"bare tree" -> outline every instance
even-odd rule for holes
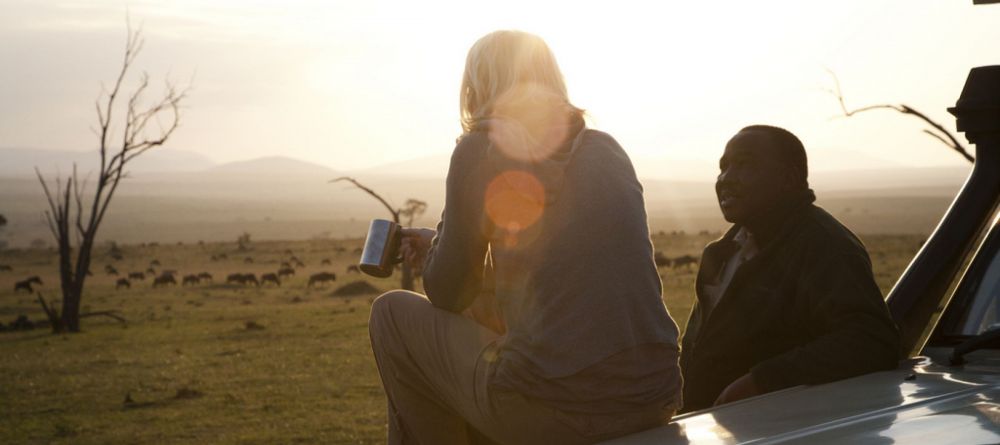
[[[905,104],[878,104],[866,106],[852,110],[847,108],[842,92],[839,80],[834,72],[827,70],[833,79],[835,87],[833,90],[828,89],[827,92],[835,96],[845,117],[850,117],[862,112],[881,109],[892,110],[904,114],[911,115],[920,119],[934,130],[923,129],[924,133],[938,140],[950,148],[955,151],[969,162],[974,162],[975,160],[973,156],[965,146],[948,130],[943,126],[936,122],[917,110]]]
[[[411,198],[407,200],[402,208],[395,208],[384,198],[372,189],[362,184],[355,179],[350,177],[341,177],[328,181],[331,183],[343,181],[349,182],[359,189],[365,192],[380,202],[390,213],[394,222],[402,225],[401,221],[401,217],[407,218],[405,226],[408,227],[412,226],[413,220],[421,215],[426,211],[427,203],[420,200]],[[401,288],[408,290],[414,290],[414,276],[410,267],[404,262],[401,268],[402,273],[401,282]]]
[[[1,235],[3,230],[6,225],[7,225],[8,221],[4,215],[0,214],[0,233]],[[0,240],[0,249],[2,249],[6,248],[7,244],[6,240]]]
[[[246,232],[238,236],[237,243],[239,251],[245,251],[250,249],[251,237],[250,233]]]
[[[427,202],[411,198],[404,203],[403,209],[399,209],[400,217],[406,217],[406,227],[412,227],[414,219],[415,219],[423,215],[427,208]]]
[[[121,180],[127,177],[126,166],[138,156],[153,148],[163,145],[179,126],[180,106],[187,93],[187,89],[179,89],[167,80],[162,97],[146,106],[143,96],[149,85],[149,75],[143,72],[138,86],[124,98],[123,83],[143,46],[142,30],[134,30],[127,22],[127,35],[123,61],[114,83],[110,90],[103,87],[95,105],[99,125],[92,129],[99,141],[100,168],[92,191],[87,186],[88,178],[80,179],[75,163],[70,177],[64,178],[57,175],[51,188],[36,166],[36,173],[46,196],[49,207],[45,214],[49,227],[58,247],[62,303],[61,313],[53,305],[47,305],[39,293],[39,300],[51,320],[53,332],[78,332],[83,288],[91,262],[91,253],[97,232]],[[123,118],[118,118],[122,129],[119,133],[112,126],[115,108],[125,106]],[[117,317],[111,312],[81,315],[105,315]],[[147,128],[151,123],[157,127],[155,131]]]

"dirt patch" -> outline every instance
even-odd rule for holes
[[[337,297],[367,295],[381,293],[381,291],[366,281],[359,280],[344,285],[331,293],[330,296]]]

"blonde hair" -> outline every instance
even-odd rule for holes
[[[582,115],[583,111],[570,103],[563,77],[554,56],[546,43],[538,36],[520,31],[503,30],[493,32],[479,39],[468,52],[460,93],[460,114],[463,134],[468,134],[477,128],[481,122],[490,118],[495,109],[498,98],[516,88],[527,88],[536,91],[540,89],[566,107],[570,114]]]

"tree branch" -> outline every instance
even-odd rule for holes
[[[352,183],[353,185],[369,194],[383,204],[388,211],[393,215],[394,222],[399,223],[400,211],[394,208],[382,197],[370,188],[363,185],[355,179],[351,177],[341,177],[328,181],[328,183],[332,183],[342,181],[347,181]]]
[[[832,70],[826,69],[833,79],[835,87],[834,90],[825,90],[836,98],[845,117],[851,117],[858,113],[880,109],[889,109],[904,114],[911,115],[918,118],[931,127],[936,130],[939,134],[926,129],[923,132],[937,139],[956,152],[968,161],[974,163],[975,159],[964,145],[948,130],[942,125],[934,121],[924,114],[913,108],[904,104],[892,105],[894,104],[879,104],[871,105],[851,110],[846,106],[839,80],[835,73]]]

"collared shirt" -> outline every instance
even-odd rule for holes
[[[715,284],[707,284],[704,286],[705,306],[705,315],[706,317],[719,302],[729,285],[734,275],[741,265],[755,256],[759,250],[756,242],[752,234],[744,228],[740,228],[733,238],[733,241],[739,244],[740,248],[732,254],[723,267]]]

